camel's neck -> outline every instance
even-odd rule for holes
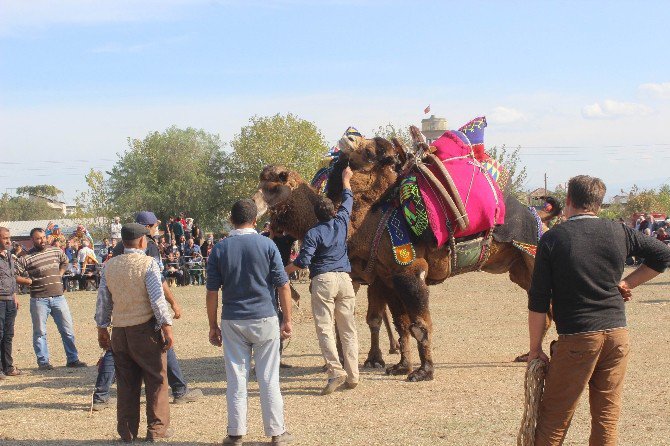
[[[314,210],[314,205],[320,198],[317,192],[310,186],[306,183],[301,183],[298,187],[293,190],[289,199],[284,203],[271,210],[271,218],[275,229],[286,233],[297,239],[302,240],[309,229],[317,223],[317,219]]]
[[[397,179],[397,174],[390,166],[386,166],[368,173],[355,172],[351,180],[352,191],[354,195],[354,206],[351,217],[352,227],[352,235],[360,227],[368,213],[372,211],[372,207],[385,195],[386,195],[395,184]]]
[[[302,240],[309,229],[316,225],[317,219],[314,210],[314,205],[323,198],[310,186],[306,183],[302,183],[293,190],[289,199],[284,203],[271,210],[271,217],[275,230],[285,232],[293,237]],[[379,201],[384,195],[395,183],[397,175],[390,166],[367,173],[355,172],[351,180],[352,191],[354,195],[354,204],[351,217],[351,225],[350,238],[354,237],[356,232],[361,226],[375,203]]]

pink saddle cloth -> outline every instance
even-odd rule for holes
[[[417,171],[417,178],[420,191],[425,204],[429,222],[437,241],[439,247],[449,240],[449,230],[447,226],[447,218],[451,223],[455,238],[463,237],[487,230],[499,224],[504,224],[505,208],[503,196],[497,184],[478,161],[467,155],[471,153],[469,145],[465,143],[467,137],[460,132],[448,131],[432,144],[435,148],[435,155],[442,161],[452,178],[464,204],[469,221],[468,227],[463,230],[457,225],[455,217],[421,173]],[[439,178],[441,178],[436,166],[429,166],[430,170]]]

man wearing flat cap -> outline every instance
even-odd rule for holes
[[[178,404],[192,402],[200,399],[203,395],[201,389],[193,389],[189,387],[181,369],[178,359],[173,349],[168,349],[167,354],[167,363],[168,383],[172,391],[173,402]],[[98,372],[93,399],[93,411],[100,411],[112,405],[113,401],[110,397],[110,391],[115,375],[114,362],[112,352],[108,351],[98,364]],[[158,227],[158,220],[153,212],[147,211],[141,211],[136,215],[135,222],[146,228],[149,234],[145,236],[147,244],[145,250],[146,255],[155,259],[160,267],[162,263],[159,248],[152,237],[156,234]],[[180,319],[182,311],[164,277],[161,275],[163,292],[167,301],[174,313],[174,319]],[[120,242],[113,250],[113,257],[121,255],[125,252],[125,246]]]
[[[98,340],[101,348],[113,351],[117,381],[117,431],[124,442],[133,442],[138,436],[140,416],[140,398],[142,382],[145,382],[147,430],[147,441],[172,437],[168,396],[167,366],[166,351],[173,345],[172,319],[162,288],[160,270],[156,260],[145,253],[149,232],[146,227],[134,222],[122,226],[121,236],[125,249],[123,254],[107,261],[102,271],[96,306],[95,320],[98,327]],[[108,330],[110,325],[114,326],[111,338]]]

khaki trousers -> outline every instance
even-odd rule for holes
[[[132,440],[138,436],[140,417],[140,399],[142,383],[144,380],[146,401],[147,438],[163,438],[170,423],[170,413],[168,396],[167,365],[166,353],[162,351],[163,341],[161,331],[155,331],[156,322],[153,318],[145,323],[128,327],[114,327],[111,338],[117,383],[117,431],[123,440]]]
[[[328,377],[333,378],[345,375],[348,383],[358,383],[359,379],[358,362],[358,341],[354,315],[355,305],[355,294],[349,273],[344,272],[329,272],[313,277],[310,288],[312,308],[320,349],[328,367]],[[337,330],[340,337],[344,358],[344,368],[339,361],[334,328],[334,323],[337,323]]]
[[[555,344],[545,381],[545,385],[536,430],[535,446],[562,445],[581,394],[588,384],[590,409],[592,421],[589,446],[611,446],[617,443],[617,425],[621,409],[621,396],[629,355],[629,343],[628,330],[624,328],[605,331],[572,335],[561,335]]]

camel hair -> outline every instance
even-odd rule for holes
[[[432,321],[429,308],[429,285],[442,283],[452,274],[448,244],[438,248],[434,240],[415,240],[416,259],[408,266],[399,265],[394,259],[389,234],[383,231],[372,268],[368,268],[374,240],[383,212],[378,203],[395,188],[399,180],[398,167],[401,150],[396,140],[392,143],[382,138],[352,138],[342,152],[332,170],[328,185],[328,197],[337,203],[342,190],[341,172],[348,164],[354,172],[351,182],[354,201],[351,217],[348,245],[353,281],[368,285],[368,309],[366,320],[371,330],[371,346],[365,365],[384,364],[383,357],[379,344],[379,334],[386,305],[391,309],[394,325],[399,335],[401,361],[385,369],[389,375],[407,375],[408,381],[433,380],[434,370],[432,352]],[[260,175],[259,189],[253,198],[259,209],[259,216],[269,211],[273,230],[286,233],[301,240],[308,230],[317,223],[313,205],[324,198],[295,172],[284,167],[274,165],[265,167]],[[510,280],[525,290],[529,289],[535,258],[513,246],[511,242],[498,242],[492,239],[489,257],[480,269],[493,274],[509,273]],[[415,337],[421,365],[414,371],[409,337]],[[523,206],[514,198],[507,197],[505,201],[507,205]],[[527,210],[525,218],[534,220],[533,215]],[[543,221],[554,216],[550,215],[543,215]]]

